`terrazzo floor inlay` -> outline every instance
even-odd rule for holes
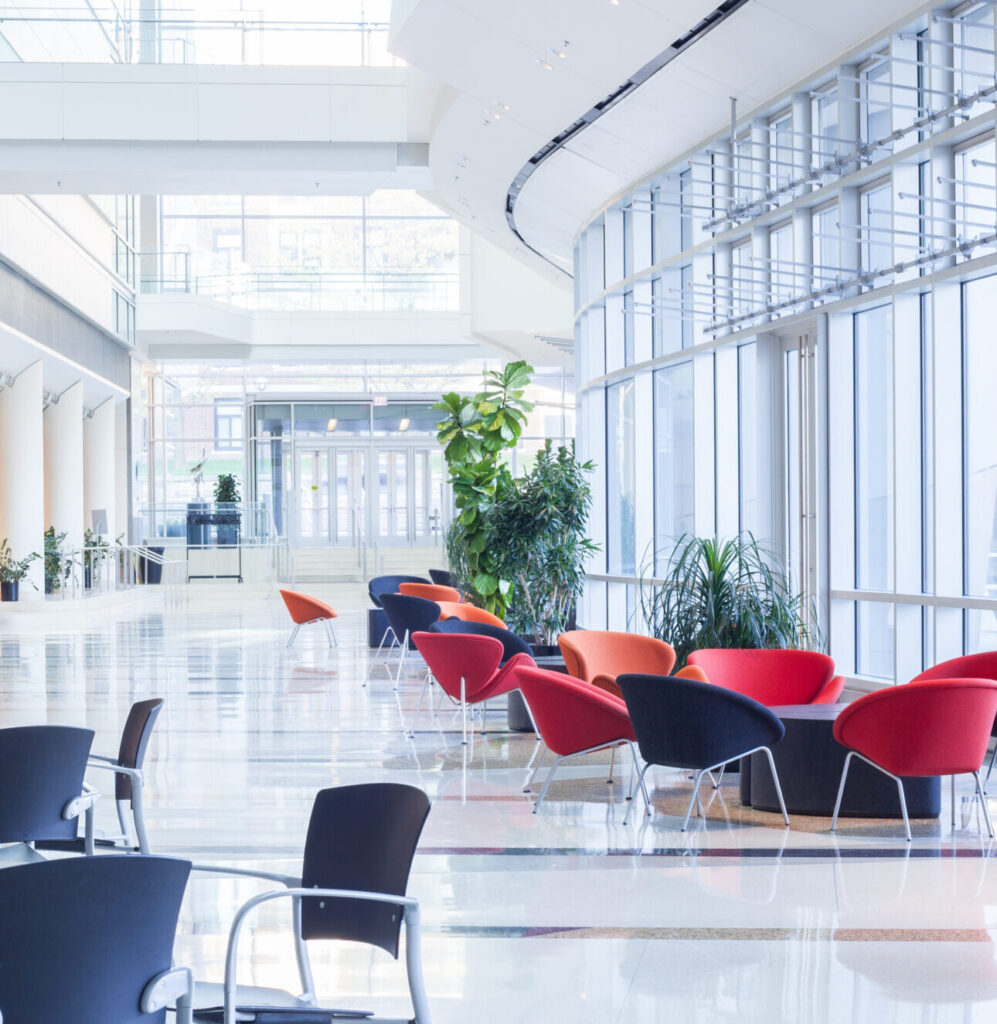
[[[287,616],[277,594],[221,582],[198,585],[167,595],[150,588],[132,601],[68,611],[52,601],[41,611],[0,612],[0,725],[74,724],[96,729],[95,751],[113,753],[130,703],[153,695],[166,698],[147,758],[147,819],[154,852],[283,873],[296,871],[314,793],[325,786],[386,779],[421,786],[434,802],[409,884],[424,908],[423,960],[434,1024],[561,1023],[857,1022],[903,1024],[986,1022],[997,1018],[997,871],[968,782],[958,782],[960,825],[952,830],[947,802],[938,821],[916,821],[914,844],[904,842],[899,822],[849,819],[833,837],[827,819],[794,817],[788,831],[775,816],[739,806],[736,779],[705,795],[706,817],[679,831],[688,781],[681,771],[649,772],[654,814],[624,827],[629,766],[617,759],[612,786],[605,754],[563,764],[538,815],[523,787],[535,737],[506,731],[499,713],[463,748],[452,708],[417,710],[425,669],[412,657],[397,693],[383,669],[367,685],[366,596],[358,585],[299,587],[339,607],[338,649],[330,649],[321,630],[304,628],[289,652]],[[192,875],[182,912],[174,957],[204,981],[221,980],[228,927],[237,905],[266,886],[246,878]],[[400,1015],[409,1012],[404,967],[376,949],[318,942],[312,959],[322,999]],[[266,904],[246,926],[240,981],[295,990],[297,973],[284,910]],[[98,827],[113,827],[113,799],[98,804]]]

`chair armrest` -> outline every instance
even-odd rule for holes
[[[83,813],[92,809],[100,795],[99,791],[84,782],[83,789],[80,795],[69,800],[62,809],[61,816],[63,820],[70,820],[78,817]]]
[[[88,755],[88,763],[95,761],[106,762],[112,764],[118,764],[117,758],[92,753]]]
[[[837,703],[840,696],[844,688],[845,680],[843,676],[839,675],[832,678],[816,695],[812,703],[817,704],[830,704]]]
[[[177,1024],[191,1024],[192,1016],[194,981],[192,973],[188,968],[172,968],[152,978],[145,987],[140,998],[140,1009],[142,1013],[151,1014],[164,1010],[171,1004],[175,1004]]]
[[[301,878],[282,874],[251,869],[242,869],[223,866],[192,864],[192,871],[206,872],[226,875],[258,878],[277,882],[290,888],[296,888],[301,886]]]
[[[140,781],[144,781],[143,770],[123,766],[109,759],[102,759],[98,761],[88,760],[87,768],[97,768],[125,775]]]
[[[593,677],[591,682],[593,686],[611,695],[622,699],[622,693],[615,680],[615,676],[607,673],[599,673]]]

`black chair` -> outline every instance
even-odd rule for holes
[[[395,646],[398,642],[391,630],[381,605],[381,596],[385,593],[397,593],[399,585],[404,582],[429,583],[426,578],[412,575],[385,575],[372,578],[368,584],[368,594],[375,607],[368,610],[368,645],[377,649],[377,657],[387,642],[389,646]]]
[[[317,1020],[327,1021],[314,1006],[315,988],[305,942],[312,939],[342,939],[379,947],[398,959],[401,924],[406,926],[406,963],[415,1024],[431,1024],[422,975],[420,942],[421,932],[418,901],[405,895],[412,861],[431,803],[422,789],[394,783],[373,783],[325,789],[317,793],[307,833],[301,879],[271,873],[198,866],[194,870],[268,878],[282,883],[287,887],[252,897],[238,909],[232,926],[226,958],[223,1006],[195,1010],[195,1019],[235,1024],[237,1011],[262,1013],[264,1007],[237,1007],[236,967],[240,932],[247,914],[258,905],[278,898],[292,899],[293,928],[302,992],[296,1009],[288,993],[273,993],[284,1006],[266,1007],[266,1021],[303,1021],[302,1009],[311,1009]],[[208,988],[198,983],[198,1002]],[[358,1016],[368,1016],[367,1011],[356,1011]]]
[[[411,575],[383,575],[371,579],[368,584],[368,595],[376,607],[382,607],[381,598],[384,593],[392,594],[397,593],[399,585],[404,582],[410,582],[427,584],[431,581],[423,577]]]
[[[121,1024],[164,1024],[167,1005],[176,1004],[176,1024],[190,1024],[193,986],[190,970],[170,967],[178,916],[190,868],[189,862],[161,857],[110,856],[62,859],[0,870],[0,1018],[4,1024],[61,1024],[65,1022]]]
[[[446,633],[467,633],[488,636],[498,639],[503,645],[503,654],[500,666],[505,664],[510,658],[519,653],[524,653],[533,658],[533,651],[531,645],[510,630],[487,623],[448,618],[439,620],[432,625],[431,631]]]
[[[143,763],[153,727],[165,702],[161,697],[133,703],[124,726],[117,758],[91,754],[89,766],[115,772],[115,794],[118,817],[122,831],[120,835],[103,837],[102,844],[109,843],[113,845],[120,843],[131,849],[137,849],[144,854],[150,853],[144,818],[143,797],[144,778]],[[134,827],[134,837],[129,827],[127,813],[130,808]]]
[[[646,813],[650,815],[650,802],[643,787],[644,777],[651,764],[693,770],[693,790],[681,830],[686,830],[694,803],[700,816],[699,787],[704,774],[740,757],[763,749],[767,755],[778,799],[787,827],[789,822],[770,746],[782,738],[786,729],[780,719],[769,709],[751,698],[716,685],[677,677],[640,674],[622,674],[617,679],[629,712],[640,754],[646,763],[639,776],[639,784],[644,796]],[[629,819],[629,808],[624,823]]]
[[[432,583],[445,586],[455,586],[452,573],[448,570],[430,569],[429,573]]]
[[[417,650],[411,638],[413,633],[427,630],[440,618],[440,607],[434,602],[423,598],[405,595],[383,593],[381,597],[381,605],[387,617],[389,625],[401,648],[401,653],[393,682],[397,690],[407,653]],[[377,656],[371,662],[363,686],[369,681],[372,670],[377,661]]]
[[[94,805],[99,794],[83,780],[94,734],[92,730],[62,726],[43,725],[0,729],[0,843],[36,844],[44,848],[78,848],[78,816],[85,814],[84,852],[92,855],[94,848]],[[28,862],[45,860],[29,846],[12,846],[0,852],[0,862]]]

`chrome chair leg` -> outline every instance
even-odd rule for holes
[[[976,790],[980,800],[988,832],[990,839],[994,838],[994,832],[989,811],[986,794],[982,786],[979,776],[978,770],[973,773],[976,787]]]
[[[701,770],[695,770],[693,774],[693,791],[691,795],[681,830],[686,831],[694,804],[698,806],[699,800],[699,788],[703,773]]]
[[[767,757],[773,781],[777,794],[780,807],[786,826],[790,826],[790,822],[784,800],[780,782],[772,752],[768,747],[762,747]],[[722,774],[723,769],[721,769],[721,778]]]
[[[294,641],[300,629],[300,624],[295,624],[286,645],[288,649],[292,649]]]
[[[370,679],[374,666],[380,662],[381,653],[389,633],[392,635],[393,642],[397,643],[397,636],[394,632],[392,626],[387,626],[382,635],[381,639],[374,656],[368,664],[367,673],[364,680],[361,685],[365,688]]]
[[[402,673],[408,651],[409,630],[405,630],[401,645],[401,655],[394,681],[394,689],[398,690]]]
[[[608,784],[612,785],[614,780],[615,747],[611,747],[611,758],[608,782]]]
[[[531,788],[540,767],[545,759],[546,755],[548,749],[542,740],[538,739],[531,762],[533,766],[523,791],[528,792]],[[537,754],[541,755],[537,759]]]
[[[912,836],[910,828],[902,777],[893,776],[897,784],[899,797],[903,818],[907,842],[912,842]]]
[[[833,813],[830,831],[835,832],[849,768],[854,752],[849,751],[844,762],[843,769]]]
[[[639,770],[638,781],[638,787],[644,796],[645,804],[645,817],[650,816],[650,805],[644,785],[644,776],[650,766],[649,762],[643,768]],[[623,821],[624,826],[628,824],[631,813],[635,802],[631,801]],[[633,751],[633,753],[636,768],[636,751]]]
[[[988,784],[995,765],[995,761],[997,761],[997,739],[995,739],[994,746],[994,750],[991,757],[985,779],[984,785]]]
[[[532,813],[536,814],[546,795],[552,780],[562,759],[562,756],[557,756],[554,761],[534,808]]]
[[[322,619],[329,639],[329,644],[330,648],[334,646],[338,648],[338,639],[336,636],[329,619]]]

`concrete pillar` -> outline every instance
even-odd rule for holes
[[[64,391],[56,404],[50,405],[44,412],[44,520],[46,528],[53,525],[57,533],[66,532],[65,548],[77,548],[83,545],[84,517],[84,470],[83,455],[82,382],[77,382]]]
[[[97,408],[90,417],[84,420],[84,501],[85,525],[93,529],[93,511],[104,510],[107,518],[106,538],[112,540],[117,536],[115,489],[115,399],[108,399]]]
[[[129,423],[130,402],[124,401],[115,405],[115,451],[114,455],[116,508],[114,518],[117,525],[117,533],[123,533],[126,542],[131,541],[131,503],[129,499],[130,492]]]
[[[17,377],[13,386],[0,392],[0,538],[7,537],[14,557],[22,558],[32,552],[43,553],[44,511],[43,368],[40,361],[26,368]],[[29,575],[20,588],[20,600],[42,599],[44,576],[41,558],[32,563]],[[34,590],[29,580],[39,589]]]

